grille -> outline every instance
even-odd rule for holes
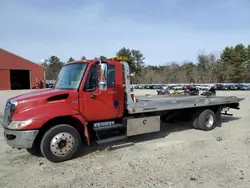
[[[6,127],[10,124],[12,120],[12,116],[14,112],[15,108],[17,104],[14,100],[13,102],[8,100],[5,107],[3,122],[3,126]]]

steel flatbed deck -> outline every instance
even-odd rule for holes
[[[179,97],[173,96],[161,96],[157,95],[155,96],[138,96],[139,102],[131,104],[128,106],[128,110],[130,114],[143,113],[149,112],[164,111],[175,110],[179,109],[192,108],[200,107],[217,106],[230,107],[231,105],[235,105],[236,107],[234,108],[237,108],[237,103],[238,105],[240,101],[244,100],[244,98],[238,98],[235,96],[213,96],[209,97],[203,96],[177,96]]]

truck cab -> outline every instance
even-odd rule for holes
[[[90,138],[93,122],[99,122],[96,126],[101,126],[100,122],[104,122],[107,124],[113,124],[117,121],[120,121],[126,112],[126,106],[127,102],[134,102],[132,97],[127,101],[126,98],[131,92],[129,82],[129,67],[127,63],[122,60],[126,57],[117,57],[102,61],[98,59],[92,60],[82,60],[67,63],[61,70],[55,83],[53,88],[49,88],[36,91],[14,97],[9,99],[6,104],[3,123],[5,129],[4,133],[7,143],[14,148],[25,148],[32,153],[39,149],[45,157],[54,162],[63,161],[69,159],[73,155],[80,145],[82,138],[89,146],[90,142]],[[69,144],[66,140],[71,140]],[[61,130],[65,131],[62,135]]]
[[[77,87],[75,91],[78,93],[78,100],[74,102],[78,103],[78,110],[80,114],[82,114],[87,122],[98,121],[109,119],[122,118],[124,111],[124,93],[123,84],[122,69],[122,65],[114,61],[107,62],[104,74],[106,74],[107,79],[105,84],[103,88],[99,87],[101,83],[98,79],[100,73],[100,67],[97,63],[93,61],[94,62],[75,62],[67,65],[63,67],[58,79],[60,82],[55,82],[55,89],[67,89],[68,86],[63,83],[67,78],[71,84],[68,85],[76,83]],[[75,76],[78,74],[84,76]],[[84,71],[79,71],[82,69]],[[72,80],[76,79],[76,81]]]

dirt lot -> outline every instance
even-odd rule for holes
[[[86,148],[83,147],[78,157],[70,161],[58,164],[54,164],[41,157],[30,156],[25,150],[13,149],[6,145],[2,136],[2,128],[0,128],[0,188],[21,188],[48,187],[52,188],[57,187],[63,188],[94,187],[106,187],[110,188],[129,187],[154,187],[161,188],[174,187],[178,188],[187,187],[207,188],[220,187],[235,187],[246,188],[250,187],[250,92],[237,91],[239,92],[219,92],[218,95],[234,95],[247,98],[242,103],[240,111],[232,111],[235,117],[223,117],[223,126],[209,132],[205,132],[192,129],[189,125],[180,124],[170,125],[166,125],[163,130],[159,133],[141,136],[127,140],[127,146],[112,148],[105,146],[93,146]],[[2,115],[5,101],[8,97],[19,94],[17,92],[0,92],[0,115]],[[155,91],[147,90],[146,93],[156,94]],[[145,91],[136,91],[137,94],[145,94]]]

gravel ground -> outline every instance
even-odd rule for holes
[[[32,156],[24,150],[13,149],[6,145],[2,136],[2,128],[0,128],[0,188],[22,188],[47,187],[51,188],[58,187],[62,188],[95,187],[99,188],[104,187],[113,188],[126,187],[143,187],[172,188],[193,187],[202,188],[225,187],[250,188],[250,182],[250,92],[238,91],[230,91],[228,92],[218,92],[218,95],[233,95],[246,98],[242,103],[240,111],[232,110],[234,117],[223,117],[223,126],[219,127],[212,131],[206,132],[195,130],[184,124],[165,125],[162,131],[158,133],[140,136],[129,139],[121,146],[111,147],[111,145],[105,146],[98,146],[94,145],[86,148],[82,148],[77,158],[63,163],[57,164],[52,163],[41,157]],[[0,115],[2,115],[5,101],[10,96],[17,95],[21,91],[0,91]],[[157,91],[147,90],[135,91],[139,96],[146,93],[155,94]]]

